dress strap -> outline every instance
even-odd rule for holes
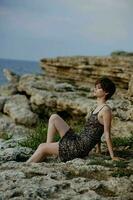
[[[104,106],[108,106],[105,104],[99,109],[98,114],[100,110],[101,111],[102,110]]]
[[[97,114],[98,113],[102,110],[104,106],[108,106],[109,105],[105,104],[95,113],[92,114]],[[93,110],[93,112],[94,112],[94,111]]]

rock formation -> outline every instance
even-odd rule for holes
[[[100,57],[94,56],[96,57],[88,56],[89,57],[82,56],[79,56],[75,57],[59,57],[51,59],[42,59],[41,62],[41,66],[43,70],[44,68],[48,76],[57,77],[64,80],[69,80],[74,81],[78,84],[82,85],[86,85],[89,83],[94,83],[94,82],[97,78],[97,77],[105,75],[110,77],[120,88],[124,88],[126,89],[128,88],[128,84],[132,74],[133,68],[133,57],[122,57],[116,56],[104,57]]]
[[[83,119],[88,117],[90,113],[95,106],[95,101],[93,95],[93,82],[101,75],[107,75],[115,81],[117,87],[117,91],[113,98],[107,102],[111,107],[113,112],[112,135],[114,136],[127,137],[133,134],[133,78],[132,74],[133,70],[132,65],[133,61],[132,58],[112,57],[63,57],[53,59],[41,59],[42,68],[45,69],[45,74],[39,75],[26,74],[21,76],[16,75],[8,70],[4,70],[9,83],[0,87],[0,165],[0,199],[4,200],[11,199],[39,200],[44,199],[85,199],[90,200],[94,199],[105,200],[131,200],[133,195],[133,170],[132,172],[133,164],[132,156],[133,150],[128,146],[119,148],[123,156],[127,158],[127,161],[121,161],[117,163],[110,160],[104,147],[104,137],[103,140],[103,154],[99,157],[92,151],[89,157],[82,159],[75,159],[66,163],[62,163],[56,158],[47,158],[43,163],[33,164],[24,163],[33,152],[32,148],[20,147],[19,142],[25,138],[36,125],[38,119],[47,117],[52,113],[56,112],[60,114],[66,114],[73,120],[79,117]],[[3,138],[7,137],[7,140]]]
[[[37,122],[39,115],[50,115],[45,111],[48,110],[52,113],[57,112],[59,113],[64,112],[68,113],[71,117],[76,116],[86,116],[95,106],[95,102],[93,98],[93,92],[92,83],[100,74],[100,68],[102,74],[102,70],[105,65],[108,70],[109,66],[107,67],[107,63],[115,63],[115,58],[106,58],[82,57],[77,58],[60,58],[47,61],[46,63],[52,63],[52,69],[54,68],[60,73],[56,73],[51,71],[49,73],[49,68],[50,64],[45,65],[46,71],[46,75],[30,75],[32,74],[23,75],[17,79],[18,76],[13,73],[6,71],[6,75],[10,77],[11,82],[6,85],[0,87],[1,96],[0,97],[0,102],[1,120],[4,113],[9,116],[13,123],[16,123],[16,125],[23,125],[28,128]],[[119,58],[120,63],[116,62],[118,67],[116,71],[119,71],[121,65],[124,69],[124,63],[127,62],[126,66],[128,69],[125,73],[121,74],[121,77],[126,77],[120,79],[120,73],[115,74],[115,80],[119,79],[119,84],[116,84],[117,88],[117,91],[113,99],[108,101],[113,110],[113,114],[114,116],[113,120],[112,133],[117,136],[122,134],[122,135],[126,136],[130,135],[133,129],[133,116],[132,97],[133,93],[132,88],[132,73],[128,71],[132,71],[131,65],[131,57],[129,64],[127,59]],[[95,78],[94,74],[87,79],[87,76],[79,73],[79,71],[75,68],[80,67],[83,63],[87,62],[87,58],[89,63],[95,65]],[[75,70],[75,75],[72,73],[66,74],[65,71],[68,65],[70,70]],[[63,72],[63,71],[59,69],[63,67],[65,76],[65,79],[60,78]],[[123,89],[119,88],[119,85],[126,85],[127,89]],[[82,72],[85,72],[87,66],[82,67]],[[110,68],[110,75],[113,79],[114,77],[111,71],[111,66]],[[81,77],[77,82],[77,76],[78,76]],[[70,81],[73,77],[74,82]],[[4,129],[0,127],[0,131]],[[76,74],[76,70],[78,71],[77,75]],[[100,65],[104,65],[101,68]],[[82,79],[82,76],[86,78]],[[87,84],[86,80],[89,82]],[[9,80],[9,77],[6,78]]]

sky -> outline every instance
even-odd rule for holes
[[[133,27],[132,23],[133,15],[133,0],[0,0],[0,58],[6,58],[26,60],[35,60],[37,61],[43,58],[62,56],[72,56],[76,55],[91,56],[101,56],[108,55],[113,51],[121,50],[128,51],[133,51]]]

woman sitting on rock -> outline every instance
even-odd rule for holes
[[[100,152],[100,143],[102,134],[104,133],[105,138],[109,152],[110,156],[113,160],[117,160],[120,158],[115,157],[113,152],[112,143],[110,135],[111,123],[112,114],[111,113],[111,109],[106,103],[107,100],[114,94],[115,90],[116,90],[115,85],[110,79],[106,77],[101,77],[103,78],[98,79],[95,84],[94,95],[97,99],[97,105],[96,109],[92,112],[90,117],[86,122],[83,130],[80,135],[76,134],[62,118],[56,114],[51,115],[48,126],[47,140],[46,143],[43,143],[39,145],[39,146],[32,156],[29,158],[28,163],[33,162],[39,162],[43,161],[46,156],[55,155],[59,156],[60,160],[65,162],[69,160],[71,160],[75,158],[83,158],[88,155],[88,154],[97,144],[97,151]],[[58,132],[59,133],[61,138],[59,142],[53,142],[54,135]]]

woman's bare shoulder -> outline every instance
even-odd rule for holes
[[[112,110],[110,106],[109,105],[105,105],[102,110],[101,114],[106,114],[104,113],[112,114]]]
[[[104,108],[105,108],[105,110],[111,111],[112,110],[110,106],[107,104],[106,104]]]

